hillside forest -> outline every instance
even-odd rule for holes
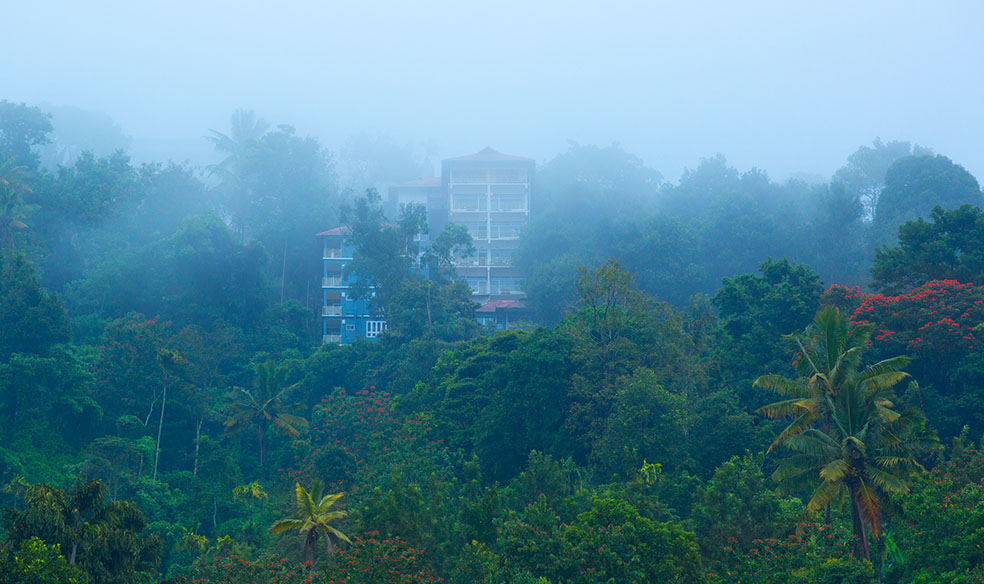
[[[470,245],[466,233],[448,227],[419,250],[416,236],[429,229],[420,207],[386,208],[384,185],[420,178],[431,164],[414,150],[381,137],[358,137],[336,153],[288,124],[271,126],[246,109],[234,112],[228,128],[202,131],[220,162],[204,168],[174,161],[134,164],[124,149],[58,155],[59,129],[49,114],[30,104],[0,103],[0,583],[179,584],[412,583],[493,584],[984,583],[984,215],[980,183],[960,165],[922,145],[877,140],[852,150],[832,177],[797,176],[778,183],[760,169],[737,170],[721,155],[710,156],[671,181],[619,146],[575,145],[537,167],[532,217],[514,261],[524,272],[530,319],[502,332],[478,325],[468,289],[450,268],[453,255]],[[351,271],[378,288],[372,300],[390,323],[377,342],[321,345],[321,243],[314,234],[344,224],[357,253]]]

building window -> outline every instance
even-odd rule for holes
[[[498,169],[494,171],[490,171],[489,182],[503,184],[522,184],[526,183],[526,174],[524,170],[510,169]]]
[[[488,173],[484,170],[451,170],[451,182],[454,184],[477,184],[486,183],[488,179]]]
[[[453,200],[453,211],[458,212],[471,212],[486,211],[487,199],[486,195],[472,194],[455,194]]]
[[[492,200],[492,211],[525,211],[525,197],[522,195],[514,194],[512,195],[493,195]]]
[[[466,228],[473,239],[480,239],[482,240],[487,239],[487,224],[484,220],[479,222],[460,222],[459,224]]]
[[[523,290],[523,282],[521,278],[516,278],[506,277],[504,278],[492,278],[490,284],[490,294],[497,295],[501,295],[522,294]]]
[[[492,249],[491,254],[490,265],[500,267],[507,267],[512,265],[512,250],[504,249]]]
[[[465,280],[467,284],[471,289],[473,294],[487,294],[487,280],[484,278],[466,278]]]
[[[346,330],[349,331],[354,331],[356,327],[355,326],[354,324],[346,324]]]
[[[490,239],[515,239],[519,237],[523,225],[522,222],[493,222],[490,226]],[[472,238],[476,238],[474,234]]]
[[[377,320],[379,321],[366,321],[366,338],[376,338],[379,334],[387,329],[387,325],[386,321]]]

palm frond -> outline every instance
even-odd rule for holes
[[[297,482],[295,488],[298,507],[303,517],[311,517],[315,515],[315,505],[308,491]]]
[[[351,540],[342,532],[335,528],[330,526],[325,526],[325,529],[330,533],[336,537],[347,543],[352,544]]]
[[[848,461],[841,458],[838,458],[828,463],[820,472],[820,477],[826,481],[839,482],[849,473],[852,467]]]
[[[317,506],[318,514],[323,513],[344,495],[344,493],[338,493],[325,495],[321,497]]]
[[[780,394],[795,397],[809,397],[811,394],[809,387],[800,380],[795,380],[776,374],[767,374],[759,377],[754,381],[753,386]]]
[[[284,532],[284,531],[299,530],[303,527],[305,522],[299,519],[280,519],[273,523],[270,528],[271,533],[278,534]]]
[[[810,412],[806,412],[800,416],[786,427],[768,448],[767,453],[771,453],[776,446],[786,443],[789,439],[809,429],[811,424],[817,418],[816,414]]]
[[[824,480],[817,488],[814,492],[807,506],[808,512],[817,512],[827,506],[839,496],[844,487],[843,483],[830,480]]]
[[[887,493],[896,494],[907,493],[909,489],[907,483],[904,478],[875,466],[869,465],[864,469],[864,474],[873,486]]]

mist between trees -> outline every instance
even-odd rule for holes
[[[426,251],[415,243],[429,227],[420,208],[389,209],[381,196],[388,186],[433,174],[433,149],[356,135],[336,154],[289,125],[271,125],[246,109],[234,112],[229,127],[203,132],[219,158],[208,168],[166,161],[133,165],[110,121],[88,118],[93,141],[34,106],[2,101],[0,111],[0,466],[3,545],[0,582],[416,582],[565,583],[626,582],[971,582],[983,576],[978,541],[984,460],[974,445],[984,431],[984,344],[984,216],[980,184],[963,167],[925,147],[895,140],[858,147],[833,176],[772,181],[764,171],[732,169],[722,154],[702,159],[674,182],[618,146],[574,145],[536,168],[529,223],[511,260],[523,275],[529,319],[498,333],[477,324],[470,291],[452,269],[454,256],[471,245],[463,229],[431,233]],[[341,225],[350,230],[354,266],[390,327],[376,342],[320,345],[322,244],[314,234]]]

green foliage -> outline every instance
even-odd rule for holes
[[[765,370],[780,370],[785,364],[785,349],[780,341],[781,336],[801,329],[809,323],[816,312],[823,289],[820,279],[808,266],[792,264],[786,260],[769,260],[760,265],[761,276],[747,274],[725,279],[722,287],[711,301],[719,311],[722,329],[727,335],[726,354],[722,357],[727,364],[728,378],[751,378]]]
[[[155,536],[141,533],[146,526],[143,515],[133,503],[123,501],[105,502],[105,488],[99,481],[77,483],[69,493],[44,484],[30,486],[26,497],[26,506],[23,511],[5,510],[3,519],[8,544],[16,546],[38,537],[47,544],[57,544],[68,553],[69,563],[76,564],[84,570],[93,584],[127,584],[138,581],[145,573],[154,569],[160,552],[160,540]]]
[[[303,562],[313,561],[314,546],[323,536],[329,556],[333,550],[333,538],[351,543],[349,537],[332,525],[347,516],[347,511],[332,510],[332,506],[342,497],[344,493],[325,494],[323,482],[314,480],[309,490],[297,483],[295,489],[297,504],[297,518],[276,520],[270,527],[271,533],[278,534],[288,531],[296,531],[305,537],[303,552]]]
[[[659,385],[655,373],[647,369],[640,368],[628,376],[622,377],[616,382],[614,400],[603,430],[597,441],[593,444],[592,459],[601,471],[627,477],[642,465],[644,460],[657,461],[670,470],[690,465],[687,438],[691,425],[686,401],[683,396],[668,392]]]
[[[862,145],[848,157],[848,163],[836,171],[833,177],[833,182],[843,184],[849,196],[857,198],[863,206],[865,217],[870,218],[874,216],[880,192],[884,186],[886,173],[893,163],[900,159],[911,155],[918,156],[931,155],[933,150],[917,145],[913,145],[906,141],[890,141],[886,143],[876,137],[871,146]]]
[[[761,460],[748,454],[743,457],[735,457],[718,467],[708,484],[697,490],[691,514],[694,524],[698,542],[705,562],[721,571],[736,568],[727,564],[738,554],[747,553],[758,545],[752,542],[770,539],[783,540],[792,533],[796,525],[795,510],[798,506],[796,500],[783,500],[770,489],[760,468]]]
[[[919,391],[906,392],[906,401],[924,407],[930,423],[945,437],[955,436],[965,424],[977,435],[984,429],[984,422],[979,415],[980,391],[984,377],[982,345],[978,341],[979,328],[984,321],[984,290],[973,284],[948,280],[928,282],[908,292],[894,296],[864,293],[859,290],[834,286],[825,293],[824,302],[852,311],[852,322],[874,325],[871,349],[877,359],[902,353],[915,357],[909,369],[919,382]]]
[[[13,353],[24,353],[45,355],[53,345],[68,340],[69,332],[67,315],[59,298],[55,295],[48,293],[42,288],[34,267],[22,254],[9,258],[0,258],[0,361],[5,360]]]
[[[635,508],[622,501],[600,498],[593,501],[589,510],[579,515],[573,524],[565,526],[542,499],[527,508],[522,513],[500,524],[498,546],[507,572],[517,575],[525,573],[557,582],[588,583],[613,581],[632,583],[657,582],[701,582],[704,578],[694,536],[676,524],[656,522],[639,515]]]
[[[19,548],[8,558],[0,557],[0,584],[88,584],[89,578],[79,567],[69,563],[61,554],[59,544],[47,545],[40,538],[34,537],[22,542]]]
[[[893,163],[887,170],[885,176],[885,186],[879,197],[872,226],[872,240],[876,247],[894,242],[897,227],[909,221],[929,215],[933,208],[954,209],[966,204],[977,205],[982,204],[982,194],[977,180],[961,166],[953,163],[949,158],[941,155],[906,156]]]
[[[570,367],[570,345],[562,333],[542,329],[532,332],[506,331],[489,338],[476,339],[444,355],[436,364],[431,381],[419,384],[401,405],[430,413],[437,431],[452,448],[476,453],[485,472],[495,479],[506,479],[520,472],[531,449],[565,456],[567,450],[563,419],[567,408],[567,383]]]
[[[50,141],[49,135],[53,130],[50,120],[50,114],[41,111],[38,107],[30,106],[24,103],[16,104],[5,99],[0,101],[0,163],[7,160],[13,160],[17,166],[25,166],[33,171],[37,168],[40,158],[34,147],[46,144]]]
[[[931,222],[927,222],[922,217],[899,226],[898,246],[878,250],[871,271],[874,289],[887,293],[900,294],[934,280],[952,280],[979,283],[984,281],[984,211],[976,206],[965,205],[950,211],[938,206],[931,211]]]
[[[905,559],[904,576],[920,582],[938,581],[973,582],[971,572],[984,562],[984,509],[980,506],[984,496],[984,455],[971,443],[967,443],[966,432],[954,440],[949,459],[927,474],[915,478],[910,484],[911,494],[898,498],[902,515],[896,525],[894,536]]]
[[[348,231],[346,240],[355,250],[353,260],[345,264],[345,273],[357,277],[349,290],[352,297],[369,299],[374,307],[385,315],[392,311],[393,300],[399,289],[401,281],[410,276],[410,269],[416,265],[419,257],[419,246],[414,237],[427,232],[426,211],[422,205],[411,204],[402,208],[395,224],[388,223],[384,214],[380,195],[373,189],[368,189],[363,197],[356,200],[354,206],[342,206],[341,219]]]
[[[297,384],[288,384],[289,367],[285,364],[278,364],[273,359],[256,364],[252,391],[239,388],[237,394],[238,400],[233,403],[230,416],[224,423],[229,435],[238,435],[250,430],[255,431],[259,452],[259,468],[261,477],[265,477],[265,467],[268,431],[272,430],[296,438],[308,427],[308,420],[290,412],[298,410],[298,403],[289,400]]]
[[[878,538],[881,533],[883,496],[908,492],[906,479],[924,469],[915,458],[937,447],[935,435],[926,429],[924,418],[917,410],[894,411],[894,387],[909,376],[901,370],[909,361],[902,357],[890,358],[860,369],[863,350],[868,343],[872,327],[865,325],[853,325],[833,306],[818,312],[813,324],[801,334],[792,336],[797,349],[794,363],[800,376],[794,380],[773,374],[759,377],[755,385],[776,392],[787,399],[764,406],[759,412],[771,418],[792,418],[792,422],[781,432],[768,451],[781,444],[795,453],[782,460],[773,476],[788,493],[809,487],[814,489],[806,510],[816,513],[846,498],[850,506],[853,532],[858,539],[856,557],[870,561],[869,535]]]

